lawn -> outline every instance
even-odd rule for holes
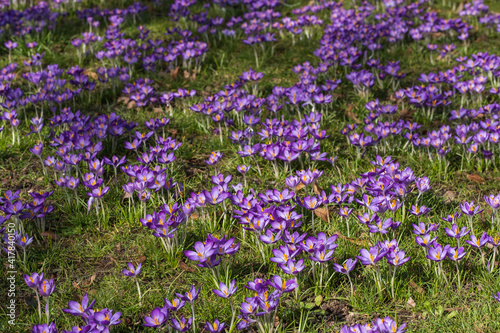
[[[500,2],[494,1],[303,1],[299,0],[139,1],[1,1],[0,58],[0,228],[2,248],[0,332],[8,332],[148,332],[332,332],[499,332],[500,286],[500,227],[498,213],[500,206],[500,104]]]

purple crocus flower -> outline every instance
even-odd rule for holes
[[[452,247],[450,247],[448,253],[447,252],[447,257],[451,260],[456,262],[457,261],[462,259],[466,254],[466,253],[463,247],[456,248]]]
[[[169,318],[168,311],[166,311],[157,307],[157,308],[153,309],[150,315],[151,316],[147,316],[144,318],[145,324],[142,326],[157,328],[161,327],[168,319]]]
[[[198,298],[201,287],[197,287],[199,288],[197,290],[193,284],[190,288],[190,290],[188,291],[183,295],[176,293],[176,294],[182,301],[187,302],[191,304]]]
[[[52,321],[49,325],[45,324],[39,324],[32,327],[32,333],[57,333],[57,330],[55,325]]]
[[[274,276],[273,276],[272,280],[269,280],[268,284],[277,290],[281,292],[290,292],[294,290],[294,289],[298,287],[298,285],[295,280],[296,279],[283,280],[280,276],[276,275]]]
[[[334,263],[333,266],[334,270],[339,273],[347,275],[352,271],[357,263],[357,261],[359,260],[350,258],[343,264],[345,265],[341,265]]]
[[[222,298],[227,298],[231,297],[237,290],[237,287],[235,287],[235,280],[233,279],[228,288],[224,283],[220,282],[219,287],[219,289],[213,289],[212,291],[218,296]]]
[[[373,265],[375,264],[382,259],[386,255],[388,251],[385,248],[381,249],[377,246],[373,246],[369,250],[363,249],[359,250],[361,255],[356,257],[361,261],[362,265]]]
[[[184,254],[189,260],[202,262],[206,261],[209,257],[213,255],[215,251],[212,247],[212,244],[204,244],[201,242],[196,242],[194,246],[195,251],[185,251]]]
[[[24,279],[29,288],[36,290],[43,279],[44,275],[44,273],[41,273],[39,276],[38,273],[33,273],[30,275],[25,274]]]
[[[102,310],[94,313],[94,320],[100,325],[107,326],[105,327],[112,325],[117,325],[122,322],[119,319],[121,315],[121,312],[117,312],[113,314],[113,310],[109,310],[105,308],[105,309]]]
[[[128,267],[128,269],[124,269],[122,270],[122,274],[126,276],[135,278],[135,277],[141,273],[142,268],[142,264],[140,262],[136,268],[135,268],[131,262],[127,263]]]
[[[305,267],[303,263],[303,259],[301,259],[296,262],[292,260],[288,260],[288,262],[278,264],[278,266],[282,269],[285,274],[295,275],[301,272]]]
[[[53,292],[55,289],[55,285],[53,279],[49,280],[44,279],[38,286],[38,290],[41,296],[45,297],[49,297]]]
[[[171,321],[172,328],[173,328],[177,331],[182,333],[188,331],[190,328],[192,324],[193,318],[189,318],[187,321],[185,317],[181,317],[181,319],[179,320],[172,318]]]
[[[88,294],[85,294],[82,300],[81,304],[75,301],[69,301],[68,305],[70,309],[63,309],[63,311],[70,314],[74,316],[85,316],[93,306],[95,302],[95,300],[93,300],[89,305],[88,303],[89,299],[88,298]]]
[[[394,250],[395,251],[389,251],[386,257],[387,258],[387,262],[392,266],[400,266],[409,261],[410,257],[405,257],[405,253],[402,249],[398,251]]]
[[[465,214],[469,216],[473,216],[482,212],[485,209],[480,209],[480,207],[479,206],[475,206],[474,202],[468,203],[469,202],[465,202],[459,204],[461,211]]]
[[[485,246],[489,239],[489,237],[487,233],[485,231],[479,239],[474,235],[472,233],[470,236],[470,240],[466,240],[465,242],[475,248],[480,249],[484,246]]]
[[[460,229],[459,228],[456,224],[453,224],[451,228],[452,229],[446,228],[445,229],[445,233],[450,237],[454,238],[459,239],[466,235],[470,233],[470,229],[469,231],[465,226]]]
[[[218,319],[215,319],[214,323],[206,322],[205,328],[208,332],[213,333],[218,333],[224,331],[226,327],[226,324],[224,323],[220,323]]]
[[[428,247],[428,253],[426,257],[431,260],[434,261],[439,262],[445,259],[447,255],[450,248],[450,245],[445,245],[444,247],[437,243],[436,243],[432,246]]]

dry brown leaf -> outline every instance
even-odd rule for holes
[[[85,283],[82,283],[82,287],[88,287],[92,285],[95,280],[96,276],[96,274],[93,274],[90,278],[89,282],[84,284]]]
[[[370,246],[372,246],[371,241],[370,243],[367,239],[366,241],[358,239],[349,238],[337,231],[337,232],[333,233],[335,234],[340,238],[344,240],[355,244],[359,246],[364,246],[367,244]]]
[[[111,256],[109,256],[110,260],[116,264],[117,266],[118,264],[118,262]]]
[[[327,209],[325,208],[318,208],[314,210],[315,215],[319,217],[319,218],[325,222],[328,222],[328,217],[329,213]]]
[[[186,79],[190,79],[190,73],[186,70],[185,69],[183,75],[184,73],[184,78]]]
[[[181,261],[178,262],[178,267],[182,270],[190,273],[194,273],[194,269],[193,268],[189,266],[185,263]]]
[[[477,183],[482,183],[484,182],[484,178],[477,174],[468,174],[467,177],[467,179]]]
[[[137,263],[142,263],[146,260],[146,256],[139,256],[136,260]]]
[[[296,186],[295,191],[299,191],[301,189],[305,187],[306,186],[302,183],[300,183]]]
[[[412,280],[410,280],[409,285],[409,286],[416,291],[421,294],[425,294],[425,290],[417,284]]]
[[[134,101],[129,101],[127,105],[127,109],[130,109],[136,107],[136,102]]]
[[[324,190],[320,187],[315,183],[314,182],[313,187],[314,192],[316,195],[320,195],[322,193],[320,192]]]
[[[352,110],[354,106],[353,104],[349,104],[346,109],[346,116],[350,119],[357,123],[361,123],[361,122],[356,116],[356,115]]]
[[[164,110],[160,107],[154,107],[153,110],[154,113],[162,113],[163,111]]]
[[[412,299],[411,297],[407,300],[406,305],[413,308],[416,307],[416,304],[414,300],[413,301],[413,297]]]
[[[45,231],[39,234],[43,237],[47,237],[53,239],[51,240],[55,240],[59,237],[56,234],[50,231]]]
[[[180,66],[176,68],[170,72],[172,79],[175,79],[178,75],[178,71],[179,73]]]
[[[72,284],[73,287],[77,289],[80,289],[80,287],[76,281],[73,281]]]
[[[444,194],[443,199],[444,197],[444,201],[448,203],[454,201],[456,198],[455,193],[452,191],[446,191]]]
[[[98,77],[97,73],[88,71],[89,70],[85,70],[83,73],[83,74],[88,76],[92,78],[93,80],[97,80],[98,78]]]
[[[130,101],[130,98],[126,96],[122,96],[118,98],[117,103],[121,103],[126,104]]]

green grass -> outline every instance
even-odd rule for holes
[[[68,204],[64,191],[42,175],[40,161],[27,150],[39,140],[33,135],[24,137],[29,130],[23,120],[20,130],[23,137],[19,145],[12,145],[8,125],[0,137],[0,191],[22,189],[22,198],[27,201],[30,191],[55,190],[50,200],[55,209],[48,217],[48,227],[53,237],[37,237],[29,248],[26,268],[18,262],[17,296],[18,314],[15,327],[8,326],[4,310],[0,314],[0,330],[7,332],[27,332],[38,319],[35,296],[22,279],[23,273],[42,272],[56,281],[56,291],[51,298],[51,314],[58,327],[68,329],[83,322],[61,311],[71,299],[79,301],[86,292],[99,309],[110,308],[122,312],[122,322],[112,332],[131,332],[152,331],[142,327],[143,319],[154,307],[162,307],[164,298],[172,299],[176,293],[185,293],[191,284],[202,287],[196,306],[198,323],[219,319],[227,323],[231,317],[229,303],[213,295],[210,273],[197,267],[180,253],[172,259],[164,253],[161,243],[139,222],[140,212],[134,213],[120,188],[109,182],[110,192],[105,198],[106,219],[99,221],[93,212],[87,214],[85,205]],[[446,261],[445,268],[450,284],[439,283],[411,232],[411,224],[418,220],[410,217],[398,232],[402,235],[400,245],[412,259],[397,271],[395,300],[389,297],[389,286],[380,294],[373,282],[371,270],[358,265],[352,275],[355,288],[354,297],[349,296],[348,280],[335,273],[326,287],[315,292],[312,282],[307,280],[299,303],[291,297],[284,297],[278,314],[281,332],[303,331],[308,332],[339,330],[343,324],[363,323],[387,315],[409,325],[409,332],[500,332],[499,305],[490,296],[499,289],[500,277],[497,269],[491,276],[481,268],[478,253],[469,247],[470,254],[463,262],[463,288],[457,289],[454,266]],[[484,206],[483,195],[497,192],[500,173],[497,168],[479,169],[474,161],[461,172],[457,150],[450,153],[451,165],[446,174],[424,155],[412,154],[395,146],[388,153],[403,167],[410,167],[417,176],[428,176],[434,188],[421,199],[421,203],[431,208],[430,221],[436,224],[443,217],[457,210],[459,202],[474,200]],[[203,163],[211,151],[221,151],[225,156],[219,166],[221,173],[234,175],[234,183],[243,181],[235,166],[247,162],[235,154],[239,149],[226,138],[221,144],[218,137],[198,126],[199,116],[177,104],[167,130],[169,135],[184,143],[176,153],[172,177],[185,185],[185,195],[208,188],[213,169]],[[251,67],[256,69],[253,50],[238,40],[216,40],[212,37],[206,59],[194,80],[184,78],[182,72],[176,77],[160,72],[146,72],[136,67],[132,78],[149,77],[154,81],[156,91],[172,91],[182,87],[197,90],[198,96],[189,100],[189,105],[217,92]],[[350,112],[360,120],[366,115],[365,103],[346,81],[344,73],[340,70],[338,74],[344,81],[335,93],[336,98],[325,117],[324,127],[330,137],[322,143],[322,151],[338,156],[337,168],[321,162],[315,166],[324,171],[318,185],[328,191],[328,185],[348,182],[370,169],[377,152],[371,148],[361,160],[356,160],[356,152],[339,132],[344,125],[353,121]],[[292,46],[289,34],[274,43],[274,55],[268,47],[265,55],[261,54],[259,71],[266,74],[258,85],[259,96],[267,96],[275,85],[289,87],[297,81],[298,75],[292,72],[293,66],[309,60],[315,66],[319,60],[312,53],[319,45],[321,31],[317,30],[312,40],[300,39]],[[233,220],[220,233],[236,237],[243,247],[232,260],[231,276],[237,280],[238,292],[234,299],[239,302],[249,295],[243,286],[249,280],[281,273],[275,264],[264,263],[247,239],[241,240],[240,226]],[[60,20],[55,31],[33,39],[39,43],[38,52],[45,52],[44,64],[56,63],[65,69],[79,61],[70,41],[84,31],[73,12],[68,17]],[[90,115],[115,112],[126,119],[140,123],[153,117],[169,116],[165,110],[127,108],[117,101],[121,88],[114,93],[98,84],[95,92],[77,99],[76,109]],[[413,44],[406,40],[396,45],[387,45],[375,55],[384,63],[390,60],[400,60],[402,71],[408,73],[401,86],[416,85],[419,74],[451,68],[454,63],[438,59],[431,65],[428,56],[415,51]],[[374,239],[351,218],[352,232],[359,241],[355,242],[339,238],[334,260],[338,263],[359,254],[359,249]],[[263,173],[261,177],[253,167],[247,176],[247,183],[257,191],[273,188],[284,189],[285,171],[276,180],[271,164],[259,160]],[[500,54],[500,38],[480,26],[476,26],[466,53],[485,52]],[[144,24],[155,38],[162,38],[165,28],[174,26],[166,17],[168,3],[159,8],[141,13],[137,24]],[[121,274],[127,262],[142,262],[144,271],[139,278],[144,302],[139,307],[135,283]],[[194,243],[205,239],[207,222],[196,218],[188,228],[184,249],[190,249]],[[336,232],[346,234],[345,225],[333,211],[330,224],[321,221],[321,230],[329,234]],[[435,7],[443,17],[455,18],[459,14],[437,0]],[[476,218],[477,232],[488,230],[490,212]],[[29,55],[28,48],[20,47],[11,55],[20,65]],[[388,89],[374,88],[368,100],[377,98],[388,102]],[[123,32],[134,38],[138,33],[130,18],[123,24]],[[83,59],[82,66],[94,71],[100,64],[90,55]],[[134,156],[122,148],[126,138],[121,138],[115,153],[118,157],[127,154],[131,161]],[[290,1],[290,7],[284,7],[284,15],[309,1]],[[454,41],[444,36],[438,36],[431,41],[437,45]],[[464,44],[455,42],[457,47],[452,57],[465,54]],[[2,49],[0,56],[0,67],[8,64],[8,54]],[[0,274],[0,288],[6,287],[5,268]],[[491,10],[500,11],[500,4],[490,0]],[[124,7],[121,3],[109,1],[105,7]],[[86,200],[85,190],[80,185],[78,198]],[[444,233],[439,232],[439,243],[449,242]],[[224,15],[241,14],[241,8],[235,8]],[[7,303],[6,293],[0,293],[0,303]],[[147,212],[153,212],[159,205],[151,203]],[[22,46],[28,40],[11,37]],[[425,128],[434,129],[437,125],[428,121]],[[411,120],[426,121],[416,113]],[[188,305],[181,313],[190,316]],[[114,177],[111,172],[105,175],[106,181]],[[45,137],[50,133],[46,127],[42,133]],[[306,212],[304,220],[310,219],[310,213]],[[124,173],[118,176],[125,183]],[[297,162],[293,169],[301,169]],[[470,177],[477,173],[480,179]],[[389,272],[384,265],[382,273]]]

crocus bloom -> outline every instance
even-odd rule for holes
[[[479,240],[475,235],[471,234],[470,236],[470,240],[466,240],[465,242],[475,248],[479,249],[483,247],[488,242],[489,238],[489,237],[485,231]]]
[[[48,325],[44,323],[45,324],[40,324],[33,326],[31,333],[57,333],[57,330],[54,323],[53,322]]]
[[[431,246],[427,249],[429,249],[428,255],[426,257],[431,260],[434,261],[439,262],[445,259],[449,250],[450,246],[451,245],[445,245],[445,247],[441,246],[441,245],[436,243],[434,246]]]
[[[38,290],[41,296],[45,297],[49,297],[53,292],[55,288],[55,285],[52,278],[50,281],[49,281],[45,279],[38,285]]]
[[[70,314],[74,316],[82,316],[87,313],[91,309],[95,302],[95,300],[93,300],[89,305],[88,303],[89,299],[88,298],[88,294],[85,294],[85,295],[82,300],[81,304],[75,301],[69,301],[68,305],[70,309],[63,309],[63,311]]]
[[[461,203],[459,204],[461,211],[465,214],[469,216],[473,216],[483,211],[484,209],[481,210],[479,206],[476,206],[475,207],[474,202],[469,203],[465,202],[466,203]]]
[[[146,316],[144,319],[146,323],[142,325],[144,326],[157,328],[164,324],[168,318],[168,317],[161,308],[156,307],[158,308],[153,309],[150,316]]]
[[[375,264],[380,260],[387,254],[387,250],[384,248],[385,249],[381,249],[377,246],[374,246],[369,249],[370,250],[362,249],[360,251],[361,256],[357,256],[357,257],[361,262],[364,265],[371,265]]]
[[[233,279],[234,280],[230,283],[229,287],[224,284],[225,283],[220,282],[219,287],[219,289],[213,289],[212,291],[218,296],[224,298],[228,298],[234,294],[236,292],[237,288],[236,286],[235,288],[235,280]]]
[[[334,270],[339,273],[347,275],[353,270],[358,260],[357,259],[353,260],[354,259],[350,258],[343,264],[345,265],[341,265],[334,263],[333,266]]]
[[[456,248],[452,247],[450,247],[448,252],[447,255],[450,260],[455,261],[461,260],[466,254],[468,252],[465,252],[463,247]]]
[[[409,261],[410,257],[405,257],[405,252],[402,250],[398,251],[389,251],[386,257],[389,264],[393,266],[400,266]]]
[[[182,318],[178,321],[177,319],[173,319],[172,317],[171,321],[172,327],[179,332],[183,333],[190,329],[193,319],[194,318],[189,318],[186,322],[186,318],[184,317],[180,317]]]
[[[187,302],[191,304],[198,298],[201,287],[197,287],[199,288],[197,290],[193,284],[190,288],[190,290],[188,291],[183,295],[176,293],[176,294],[182,301]]]
[[[226,324],[224,323],[220,323],[218,319],[215,319],[214,323],[206,322],[205,329],[209,332],[214,333],[218,333],[222,331],[226,328]]]
[[[280,276],[276,275],[268,282],[270,286],[281,292],[290,292],[294,290],[294,289],[298,287],[298,285],[295,280],[296,279],[283,280]]]
[[[445,233],[450,237],[454,238],[459,239],[464,236],[470,233],[470,230],[466,230],[468,229],[466,227],[462,227],[460,230],[459,227],[455,224],[453,224],[451,228],[452,229],[445,228]]]
[[[142,264],[140,262],[137,267],[137,268],[134,267],[132,263],[127,263],[128,267],[128,269],[124,269],[122,270],[122,274],[129,277],[134,277],[134,278],[141,273],[142,268]]]
[[[43,279],[44,275],[42,272],[39,276],[37,273],[33,273],[30,275],[26,275],[25,274],[24,279],[29,288],[34,289],[34,290],[38,288],[38,286]]]

